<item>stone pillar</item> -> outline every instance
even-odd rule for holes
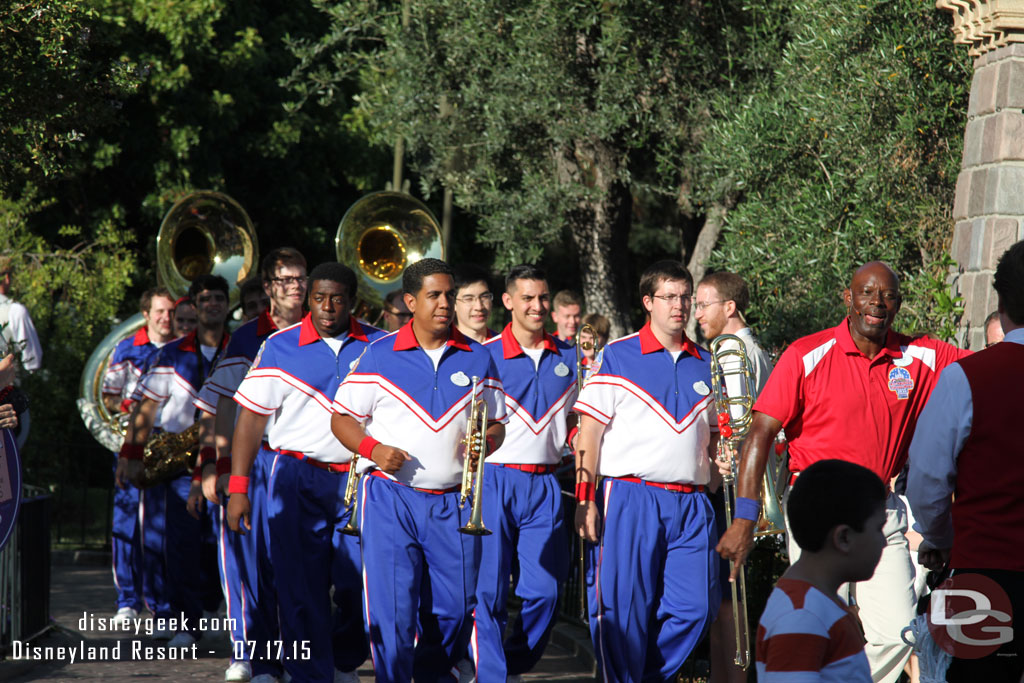
[[[991,285],[993,272],[998,258],[1010,245],[1024,238],[1024,0],[938,0],[936,7],[953,12],[954,43],[966,45],[975,60],[961,170],[957,180],[953,212],[955,223],[951,254],[958,264],[960,275],[957,282],[965,307],[959,338],[966,336],[970,349],[981,349],[984,344],[983,322],[988,313],[996,308],[996,295]]]

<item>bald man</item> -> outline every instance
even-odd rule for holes
[[[905,465],[916,422],[943,368],[970,353],[929,338],[914,339],[890,330],[902,302],[899,279],[888,265],[873,261],[857,269],[843,295],[848,314],[838,326],[798,339],[785,350],[754,406],[753,423],[742,450],[738,481],[737,514],[718,545],[719,553],[741,565],[752,547],[758,495],[769,452],[780,429],[784,428],[789,443],[791,482],[808,466],[822,459],[840,459],[865,466],[890,483]],[[912,651],[900,638],[901,629],[915,617],[914,572],[906,539],[907,509],[889,487],[884,528],[888,542],[872,579],[841,588],[840,596],[855,600],[865,629],[866,649],[874,681],[896,682]],[[797,560],[800,549],[790,541],[790,562]]]

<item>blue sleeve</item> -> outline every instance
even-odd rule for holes
[[[960,365],[954,362],[944,369],[918,421],[910,448],[907,497],[917,522],[916,526],[928,544],[934,548],[952,548],[953,534],[951,511],[952,495],[955,489],[958,456],[971,430],[973,407],[970,385]]]

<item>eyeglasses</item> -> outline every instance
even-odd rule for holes
[[[412,313],[400,311],[396,309],[385,309],[385,312],[389,315],[395,316],[399,318],[403,318],[407,319],[412,317]]]
[[[720,304],[725,302],[727,300],[718,300],[720,301],[698,302],[694,303],[694,309],[699,312],[704,310],[710,306],[714,304]]]
[[[674,294],[670,295],[653,295],[653,298],[661,300],[670,305],[680,304],[688,306],[692,299],[692,294],[683,295]]]
[[[294,285],[301,285],[306,282],[306,277],[291,276],[286,277],[274,277],[270,279],[271,282],[283,285],[283,286]]]
[[[465,305],[472,305],[478,301],[481,303],[491,303],[493,300],[493,293],[487,292],[477,296],[475,295],[466,295],[456,298],[457,301]]]

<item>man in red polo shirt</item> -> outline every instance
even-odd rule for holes
[[[794,476],[814,462],[829,458],[851,461],[873,470],[884,482],[890,482],[904,466],[916,422],[943,368],[968,354],[952,345],[927,338],[913,339],[889,329],[902,303],[898,277],[884,262],[870,262],[856,270],[843,296],[849,314],[838,326],[798,339],[786,349],[754,406],[753,424],[742,451],[737,497],[750,501],[749,507],[737,505],[738,514],[717,547],[720,553],[740,566],[752,547],[758,495],[770,447],[780,429],[785,428]],[[866,648],[874,681],[896,681],[910,655],[910,648],[901,641],[900,632],[915,616],[914,572],[906,539],[907,513],[905,505],[889,491],[885,531],[888,541],[873,578],[850,587],[865,628]],[[799,551],[791,542],[790,559],[795,562]]]

